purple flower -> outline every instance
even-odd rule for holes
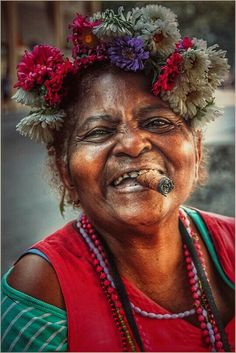
[[[129,36],[126,36],[121,38],[117,38],[113,41],[108,49],[108,53],[111,63],[127,71],[136,71],[144,69],[144,61],[149,58],[149,52],[144,51],[144,43],[142,39],[138,38],[133,38]]]

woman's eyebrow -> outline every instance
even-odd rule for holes
[[[81,128],[82,128],[86,127],[95,122],[99,122],[104,121],[108,122],[115,123],[119,121],[120,120],[116,119],[118,118],[108,114],[97,114],[99,115],[94,115],[90,116],[84,121],[80,127]]]
[[[158,110],[165,111],[169,112],[170,110],[165,104],[159,103],[158,104],[154,104],[145,106],[144,107],[136,108],[134,111],[135,115],[142,115]]]

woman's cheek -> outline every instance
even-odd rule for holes
[[[89,148],[85,145],[86,146],[79,146],[76,151],[74,151],[70,158],[70,171],[73,178],[78,181],[87,182],[96,176],[99,171],[100,167],[102,164],[101,158],[99,158],[99,152],[95,147],[91,148]]]

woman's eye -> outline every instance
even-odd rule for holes
[[[86,136],[101,136],[106,134],[109,133],[107,130],[103,129],[96,129],[94,130],[87,134],[89,135]]]
[[[169,130],[173,125],[169,120],[162,118],[153,118],[149,119],[143,123],[143,127],[147,129],[154,130]]]
[[[103,128],[97,128],[89,132],[84,136],[84,140],[88,141],[92,140],[96,141],[100,141],[104,140],[109,137],[110,137],[113,132],[112,130]]]

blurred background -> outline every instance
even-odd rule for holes
[[[68,208],[64,219],[60,216],[59,207],[59,201],[47,182],[49,178],[46,166],[46,153],[43,145],[34,143],[16,133],[15,126],[20,119],[25,116],[26,110],[20,105],[15,104],[10,98],[14,92],[13,86],[16,81],[16,66],[23,54],[25,49],[30,49],[37,44],[48,44],[56,46],[63,50],[66,55],[70,57],[70,49],[66,40],[68,32],[68,25],[72,20],[76,12],[83,14],[91,15],[95,12],[109,8],[117,9],[121,4],[126,9],[151,3],[166,6],[172,9],[178,16],[182,36],[196,37],[206,39],[209,45],[218,43],[221,49],[227,50],[227,54],[231,68],[223,87],[217,91],[216,96],[217,105],[224,106],[224,116],[211,124],[205,132],[204,144],[208,155],[208,167],[209,176],[207,184],[203,187],[197,189],[186,204],[209,211],[231,216],[235,214],[234,200],[235,154],[235,118],[234,95],[235,73],[234,49],[235,37],[235,1],[229,1],[131,1],[15,1],[1,1],[1,81],[2,131],[2,241],[2,272],[4,273],[17,257],[29,246],[60,227],[66,222],[76,217],[76,213]]]

